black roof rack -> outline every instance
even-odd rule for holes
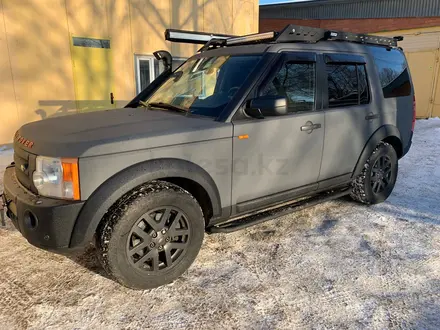
[[[320,41],[340,41],[383,46],[388,47],[397,47],[397,42],[403,40],[403,37],[395,37],[393,38],[363,34],[354,33],[295,25],[292,24],[287,26],[280,32],[270,32],[260,33],[242,36],[234,36],[217,34],[200,32],[195,32],[179,30],[173,30],[169,29],[165,31],[165,39],[169,41],[201,44],[205,45],[198,51],[202,52],[214,47],[223,47],[247,44],[268,42],[275,43],[303,42],[308,43],[316,43]]]
[[[291,24],[280,32],[276,39],[276,43],[289,42],[307,42],[314,43],[325,40],[334,41],[343,41],[384,46],[389,47],[397,47],[397,42],[403,40],[403,37],[396,37],[392,38],[372,35],[347,32],[317,28],[300,26]]]

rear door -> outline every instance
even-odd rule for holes
[[[272,95],[285,96],[289,104],[289,114],[281,116],[267,117],[263,119],[241,118],[234,120],[233,153],[232,204],[237,204],[237,212],[249,211],[265,204],[270,204],[293,197],[300,190],[313,190],[317,188],[317,183],[321,162],[324,134],[324,116],[317,104],[317,80],[316,55],[309,53],[284,53],[277,65],[255,91],[254,96]]]
[[[323,54],[323,63],[325,68],[327,88],[325,88],[323,95],[325,122],[325,134],[322,164],[319,177],[319,181],[332,179],[340,177],[342,181],[349,179],[363,149],[371,135],[381,126],[380,106],[372,106],[374,100],[371,91],[371,82],[369,72],[374,69],[374,63],[366,56],[343,54]]]

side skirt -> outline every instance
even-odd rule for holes
[[[210,234],[215,233],[228,233],[233,232],[277,218],[285,215],[311,207],[327,201],[333,200],[350,194],[351,189],[338,190],[335,190],[318,194],[312,197],[289,202],[282,205],[279,205],[272,208],[260,211],[257,213],[253,213],[229,220],[226,222],[207,228],[207,232]]]

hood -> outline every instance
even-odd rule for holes
[[[34,154],[46,156],[61,157],[84,157],[123,152],[216,139],[232,137],[232,124],[219,122],[207,117],[186,116],[168,111],[156,110],[148,110],[144,108],[124,108],[100,111],[51,118],[27,124],[20,128],[14,139],[14,145]]]

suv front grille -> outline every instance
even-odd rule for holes
[[[35,169],[36,160],[36,156],[16,146],[14,148],[14,156],[15,168],[16,176],[19,182],[26,188],[30,190],[36,194],[36,189],[33,184],[32,175]]]

